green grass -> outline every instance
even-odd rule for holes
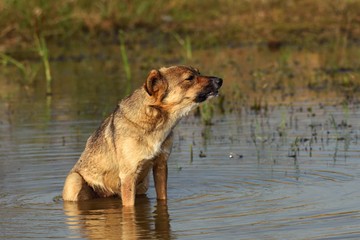
[[[291,1],[269,0],[235,1],[229,0],[217,1],[213,0],[205,1],[176,0],[172,1],[158,0],[154,3],[144,0],[125,1],[119,0],[96,0],[92,1],[84,0],[76,0],[50,1],[38,0],[26,1],[1,1],[0,6],[0,22],[1,36],[6,38],[15,35],[21,36],[10,46],[26,46],[34,32],[38,32],[48,39],[72,41],[85,34],[90,34],[96,36],[100,33],[106,33],[111,36],[120,29],[132,31],[142,29],[147,31],[165,33],[176,33],[180,36],[186,36],[179,39],[186,50],[186,57],[191,59],[191,48],[209,45],[226,44],[238,44],[242,42],[260,42],[308,44],[321,44],[325,42],[333,42],[335,48],[342,48],[360,39],[358,15],[360,11],[360,0],[334,1],[313,0]]]

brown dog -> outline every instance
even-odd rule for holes
[[[63,200],[68,201],[76,201],[116,195],[121,196],[123,205],[132,206],[135,202],[135,194],[144,194],[148,188],[148,175],[152,166],[156,192],[158,199],[167,199],[167,160],[170,154],[172,146],[172,130],[181,118],[200,103],[212,96],[217,95],[222,83],[222,79],[215,77],[203,76],[194,68],[182,66],[174,66],[151,71],[143,87],[135,90],[133,94],[121,101],[111,115],[103,121],[101,125],[88,139],[84,150],[78,161],[68,175],[66,179],[63,191]]]

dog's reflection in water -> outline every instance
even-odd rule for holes
[[[121,200],[114,198],[96,199],[87,201],[77,202],[64,202],[64,211],[67,217],[67,224],[71,230],[72,237],[84,237],[90,239],[172,239],[171,234],[169,217],[166,201],[157,201],[155,208],[148,198],[144,196],[137,198],[138,204],[134,207],[122,207]]]

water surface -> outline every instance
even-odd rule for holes
[[[289,101],[259,109],[237,102],[226,102],[225,114],[217,110],[211,120],[212,125],[206,125],[194,113],[183,119],[175,130],[175,142],[169,164],[168,203],[157,202],[152,183],[147,196],[138,198],[135,208],[122,208],[120,199],[100,199],[79,203],[65,203],[59,198],[65,177],[82,152],[87,138],[98,126],[103,118],[115,107],[116,101],[124,95],[123,82],[101,74],[92,76],[94,72],[101,72],[102,61],[97,69],[80,68],[83,63],[54,63],[56,75],[64,77],[55,83],[53,98],[46,98],[40,94],[41,88],[28,91],[9,89],[17,94],[2,95],[0,106],[0,237],[4,239],[47,238],[109,239],[331,239],[360,238],[360,190],[360,149],[359,145],[360,127],[360,109],[357,103],[346,103],[335,94],[335,98],[312,98]],[[233,76],[230,81],[234,82],[235,70],[227,70],[224,75]],[[227,83],[224,90],[230,89],[231,84]],[[141,81],[132,83],[140,87]],[[141,70],[139,75],[144,74],[147,70]],[[259,84],[266,80],[261,77]]]
[[[41,120],[30,120],[17,124],[9,124],[3,120],[1,127],[1,209],[1,236],[8,239],[33,238],[118,238],[123,235],[124,239],[139,238],[219,239],[225,236],[240,239],[312,239],[360,237],[360,208],[358,204],[360,178],[359,167],[359,107],[351,106],[345,114],[343,106],[325,106],[311,105],[316,116],[311,116],[300,107],[275,107],[265,116],[241,112],[223,115],[216,115],[211,126],[204,126],[198,117],[190,116],[183,120],[176,129],[176,139],[169,163],[169,200],[167,205],[157,203],[153,186],[146,197],[138,199],[135,209],[122,209],[120,199],[95,200],[84,203],[64,203],[56,198],[61,192],[65,176],[78,157],[90,132],[98,126],[100,120],[50,120],[45,123]],[[193,157],[190,156],[190,145],[193,149]],[[292,147],[298,137],[299,144]],[[338,126],[333,125],[334,118]]]

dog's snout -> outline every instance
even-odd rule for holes
[[[214,77],[210,78],[212,79],[214,85],[218,88],[220,88],[222,86],[223,80],[222,78]]]

